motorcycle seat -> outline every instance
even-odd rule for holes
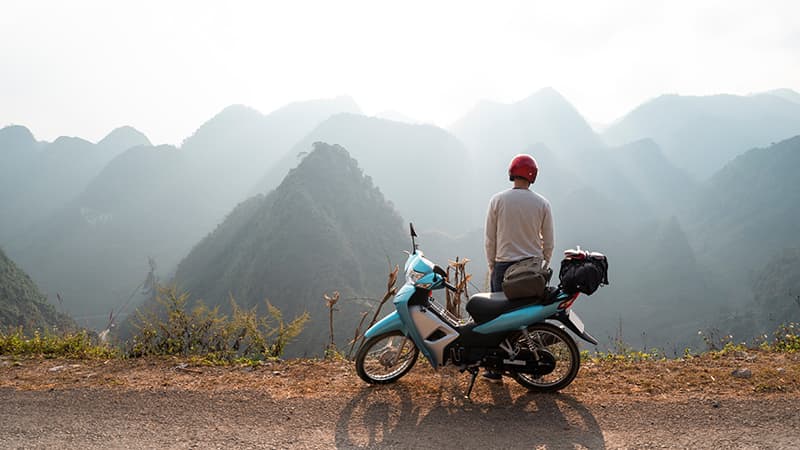
[[[507,312],[524,307],[529,305],[538,304],[546,305],[554,302],[558,295],[558,289],[553,287],[548,287],[544,297],[533,297],[510,300],[505,296],[503,292],[491,292],[479,293],[472,295],[466,305],[466,310],[477,324],[487,322]]]

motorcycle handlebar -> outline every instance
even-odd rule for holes
[[[445,287],[451,291],[455,292],[456,290],[455,286],[451,285],[449,282],[445,281],[444,284]]]

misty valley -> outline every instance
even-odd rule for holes
[[[70,136],[43,143],[22,125],[0,129],[0,327],[29,329],[80,326],[126,340],[136,311],[153,303],[158,285],[173,285],[193,301],[231,313],[231,297],[243,308],[263,308],[266,299],[289,319],[308,311],[310,320],[286,352],[293,355],[322,354],[329,339],[329,310],[323,295],[336,291],[340,294],[335,317],[337,347],[346,349],[364,311],[373,311],[386,289],[387,276],[410,248],[406,226],[413,221],[426,256],[441,265],[468,257],[469,294],[488,290],[482,231],[489,197],[508,187],[507,164],[516,153],[530,153],[541,168],[533,189],[551,201],[557,242],[552,265],[557,273],[561,251],[578,246],[608,255],[610,284],[575,306],[605,350],[624,345],[678,356],[687,348],[701,349],[729,335],[737,342],[750,342],[774,331],[780,324],[800,319],[800,93],[785,89],[750,95],[683,96],[664,95],[642,104],[603,130],[595,130],[564,97],[549,87],[513,104],[481,102],[446,129],[418,122],[368,116],[348,97],[292,103],[266,115],[240,104],[228,107],[202,125],[179,146],[156,145],[132,127],[119,128],[97,143]]]

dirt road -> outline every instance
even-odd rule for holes
[[[347,363],[255,368],[198,368],[188,372],[166,362],[127,366],[41,361],[0,369],[0,448],[467,448],[715,448],[800,448],[800,396],[795,392],[758,394],[747,388],[740,392],[723,389],[672,393],[600,392],[588,380],[594,369],[586,369],[572,387],[558,395],[529,394],[510,380],[500,386],[479,381],[471,402],[460,397],[467,378],[454,373],[436,374],[429,370],[418,369],[395,385],[371,388],[360,381]]]

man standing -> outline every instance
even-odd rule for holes
[[[509,180],[514,183],[513,188],[495,194],[491,199],[486,219],[485,236],[485,249],[491,275],[491,288],[493,292],[501,291],[502,282],[506,269],[514,263],[523,259],[534,257],[544,262],[544,266],[549,265],[554,247],[553,222],[550,204],[547,199],[530,189],[538,174],[538,166],[532,155],[520,154],[513,158],[508,169]]]
[[[490,201],[485,228],[485,252],[490,271],[491,292],[501,291],[503,278],[507,269],[516,262],[529,258],[537,258],[545,267],[549,265],[554,247],[553,222],[550,204],[547,199],[530,189],[538,174],[538,166],[532,155],[520,154],[513,158],[508,169],[509,180],[513,183],[513,188],[495,194]],[[502,380],[501,374],[488,371],[483,376],[491,380]]]

